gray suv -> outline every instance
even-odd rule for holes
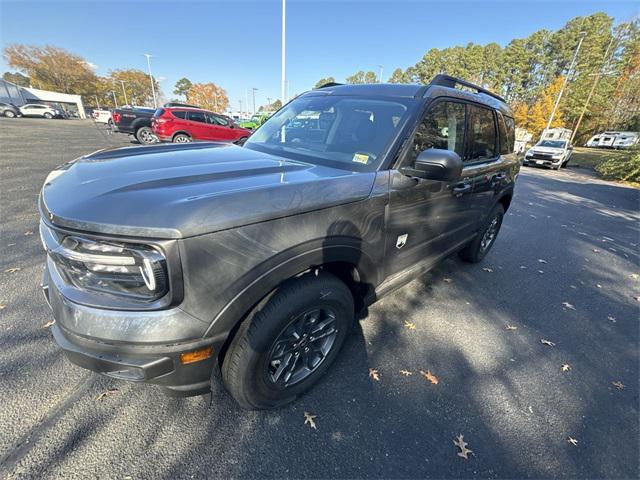
[[[209,392],[212,382],[222,381],[232,396],[245,408],[274,408],[291,401],[314,384],[332,365],[350,331],[358,311],[430,269],[439,261],[457,251],[467,261],[478,262],[491,250],[512,197],[520,166],[514,153],[514,117],[502,98],[475,85],[447,76],[438,76],[428,85],[330,85],[307,92],[284,106],[249,138],[244,147],[214,143],[128,147],[101,151],[60,166],[46,181],[39,198],[41,238],[48,254],[42,288],[57,320],[52,329],[55,340],[73,363],[114,378],[160,385],[168,394],[184,396]]]

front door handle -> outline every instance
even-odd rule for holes
[[[505,173],[502,173],[498,174],[493,177],[494,181],[501,181],[506,179],[507,175]]]
[[[469,183],[462,183],[454,186],[452,190],[454,195],[458,196],[458,197],[472,190],[472,185]]]

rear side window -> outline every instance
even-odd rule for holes
[[[515,149],[515,121],[512,117],[504,116],[504,120],[506,125],[506,135],[505,142],[507,143],[508,149],[511,154]]]
[[[464,104],[455,102],[444,101],[438,103],[427,112],[417,130],[414,137],[412,150],[410,153],[410,163],[412,163],[420,152],[432,148],[450,150],[457,153],[462,157],[464,149],[464,140],[465,108]]]
[[[175,111],[175,110],[171,112],[174,117],[181,119],[186,119],[186,111],[179,111],[181,110]]]
[[[494,118],[494,114],[492,110],[472,105],[468,105],[468,131],[469,139],[468,143],[469,147],[466,160],[470,162],[494,158],[497,156],[496,141],[496,130]]]
[[[207,122],[206,117],[204,112],[193,111],[189,111],[187,116],[190,121],[200,122],[205,123]]]

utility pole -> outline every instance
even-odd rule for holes
[[[97,95],[94,95],[95,101],[96,99],[97,108],[100,109],[100,103]]]
[[[616,37],[611,39],[611,40],[605,51],[601,67],[595,75],[594,81],[588,95],[580,115],[574,128],[569,143],[572,144],[575,137],[580,126],[589,104],[596,89],[600,79],[609,63],[609,52],[614,43],[617,43],[621,34],[621,30]]]
[[[382,77],[383,69],[383,65],[378,65],[379,68],[378,83],[382,83]]]
[[[125,82],[123,80],[119,80],[121,84],[123,92],[125,103],[126,106],[128,103],[125,89],[124,84]]]
[[[281,101],[283,105],[286,103],[286,0],[282,0],[282,19],[281,42]]]
[[[150,62],[150,58],[153,56],[149,54],[144,54],[144,55],[147,59],[148,67],[148,71],[151,83],[152,92],[154,104],[154,107],[157,108],[157,103],[155,89],[153,76],[151,70]]]
[[[546,126],[545,131],[549,130],[554,118],[559,104],[572,71],[574,68],[577,58],[579,52],[584,39],[586,35],[585,30],[580,33],[580,39],[578,43],[573,57],[566,76],[565,76],[563,84],[559,93],[557,97],[551,113]]]
[[[258,89],[254,87],[252,88],[253,102],[253,113],[255,116],[256,112],[255,95],[255,93]]]
[[[248,93],[249,89],[245,89],[245,108],[247,108],[247,113],[249,113],[249,97]]]
[[[113,89],[111,92],[112,94],[116,110],[118,107],[118,105],[116,97],[115,92]]]
[[[241,119],[243,117],[242,106],[242,100],[240,99],[238,100],[239,106],[239,111]]]
[[[267,97],[269,109],[271,106],[271,97]]]

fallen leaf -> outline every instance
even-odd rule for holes
[[[543,274],[544,274],[544,271],[542,270],[538,270],[538,273]]]
[[[450,278],[445,278],[442,280],[446,283],[452,283],[452,279]]]
[[[616,252],[618,251],[614,248],[613,247],[609,247],[609,249],[610,251],[615,253]]]
[[[104,398],[110,395],[112,395],[118,392],[119,390],[116,388],[108,388],[108,389],[101,393],[100,394],[96,399],[96,401],[100,401]]]
[[[571,366],[568,364],[564,364],[561,366],[561,370],[564,372],[567,372],[571,370]]]
[[[408,376],[413,375],[413,372],[406,370],[402,369],[404,370],[400,370],[400,373],[405,376]]]
[[[24,231],[24,236],[28,236],[33,235],[33,231],[26,231],[25,233]]]
[[[431,372],[429,370],[426,372],[420,370],[420,374],[427,380],[432,383],[432,384],[437,385],[439,382],[438,378]]]
[[[513,326],[509,324],[507,324],[505,328],[507,329],[505,330],[517,330],[517,326]]]
[[[378,370],[370,368],[369,371],[369,377],[376,381],[380,381],[380,376]]]
[[[547,264],[548,262],[546,260],[542,259],[538,259],[538,262],[542,264]]]
[[[575,289],[576,289],[578,288],[574,285],[570,285],[570,288]]]
[[[52,319],[44,324],[42,328],[47,328],[55,324],[55,319]]]
[[[489,267],[485,267],[484,266],[483,271],[491,273],[493,272],[493,269]]]
[[[602,287],[602,285],[600,284],[596,284],[596,287],[601,289]]]
[[[610,382],[618,389],[621,390],[625,388],[625,385],[620,381],[612,381],[614,382]]]
[[[555,346],[556,344],[550,341],[545,339],[541,339],[541,343],[548,346]]]
[[[460,452],[457,453],[457,455],[465,459],[468,459],[468,454],[473,452],[469,449],[467,447],[468,443],[464,441],[464,438],[462,434],[461,434],[453,441],[454,445],[460,449]]]
[[[599,249],[595,248],[591,250],[595,253],[599,253],[600,251]]]
[[[317,416],[305,411],[304,414],[304,423],[305,425],[309,425],[309,427],[313,429],[317,429],[316,424],[314,420]]]
[[[6,307],[6,305],[4,304],[0,304],[0,310],[4,310]]]
[[[21,270],[19,267],[14,267],[7,269],[3,272],[8,273],[13,273],[17,272]]]
[[[635,280],[636,280],[640,278],[640,275],[636,273],[632,273],[631,275],[630,273],[630,277]]]
[[[410,322],[406,321],[405,320],[404,325],[405,327],[412,330],[416,329],[416,327],[415,323]]]
[[[577,310],[575,308],[571,303],[567,302],[563,302],[562,305],[565,308],[573,310]]]
[[[6,245],[9,247],[14,246],[17,244],[15,243],[11,243]]]
[[[636,301],[640,302],[640,296],[635,296],[633,297]]]
[[[610,315],[608,315],[607,319],[613,323],[616,323],[616,318],[614,316]]]
[[[520,269],[527,269],[527,266],[522,265],[521,264]]]
[[[570,436],[567,439],[568,443],[573,444],[571,445],[577,446],[578,442],[578,440]]]

